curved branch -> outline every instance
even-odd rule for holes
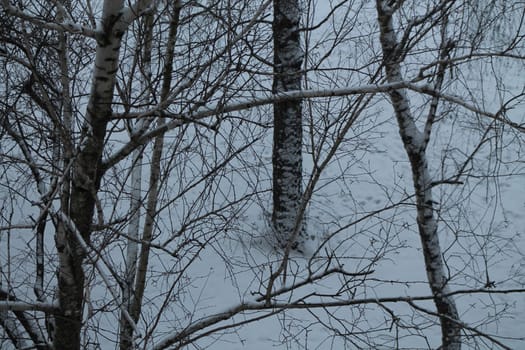
[[[335,308],[347,306],[368,304],[401,303],[406,303],[410,305],[418,301],[424,301],[435,300],[433,295],[411,297],[407,296],[401,296],[378,298],[371,298],[339,300],[332,302],[315,302],[307,303],[302,299],[288,303],[275,303],[267,304],[265,300],[261,302],[245,302],[203,319],[196,321],[179,332],[175,332],[167,336],[154,346],[148,349],[153,350],[163,350],[177,343],[182,342],[186,343],[186,338],[199,331],[222,322],[230,319],[234,316],[249,311],[272,311],[271,315],[276,314],[285,310],[296,309],[318,309]],[[482,294],[502,294],[525,293],[525,289],[506,289],[498,290],[482,288],[481,289],[465,290],[459,290],[442,295],[448,297],[455,295]],[[245,320],[234,324],[236,325],[248,323],[250,322]],[[469,330],[474,331],[475,327],[465,325]],[[260,320],[260,316],[256,316],[252,321]],[[215,330],[220,330],[225,327],[223,325]],[[208,331],[207,334],[213,333]]]
[[[38,27],[51,30],[55,30],[61,32],[66,32],[74,34],[81,34],[87,37],[95,38],[98,32],[94,29],[75,23],[72,21],[68,20],[61,22],[58,21],[54,22],[39,18],[26,13],[20,9],[10,4],[8,0],[2,0],[1,7],[10,15],[18,18],[24,21],[30,22]]]

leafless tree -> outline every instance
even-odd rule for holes
[[[511,348],[524,341],[492,332],[492,324],[513,313],[512,304],[503,297],[524,292],[525,277],[511,265],[519,262],[523,241],[511,231],[519,217],[507,209],[505,189],[523,176],[523,84],[507,75],[524,65],[524,4],[494,0],[370,1],[346,0],[329,2],[260,0],[160,1],[1,1],[0,26],[0,179],[0,344],[1,348],[76,349],[85,348],[158,349],[217,346],[219,341],[243,341],[242,328],[274,321],[279,324],[273,338],[291,348],[396,348],[416,345],[431,348]],[[291,162],[276,172],[276,150],[295,154]],[[275,232],[286,249],[275,249]],[[490,305],[490,316],[478,312]],[[301,253],[290,249],[298,242]],[[286,127],[278,124],[291,117]]]
[[[279,102],[274,104],[274,125],[273,148],[273,183],[272,187],[273,195],[272,223],[274,227],[281,246],[303,249],[299,246],[304,245],[305,235],[301,207],[301,202],[303,197],[302,170],[302,142],[303,138],[302,127],[302,101],[298,99]],[[273,93],[301,90],[302,86],[303,67],[302,66],[304,54],[301,46],[300,27],[302,12],[300,1],[296,0],[292,1],[274,0],[273,5],[274,14],[272,27],[274,52],[273,57],[273,69],[274,73],[273,88]]]
[[[443,338],[442,345],[443,349],[461,349],[461,342],[458,310],[452,297],[444,296],[449,294],[447,283],[448,278],[445,269],[439,240],[438,229],[432,193],[432,184],[426,152],[433,124],[436,119],[437,107],[439,96],[435,96],[431,102],[423,133],[419,130],[411,111],[409,98],[403,89],[394,89],[389,93],[398,123],[401,137],[411,165],[416,203],[418,228],[421,239],[429,284],[435,299],[436,308],[441,316],[442,334]],[[393,23],[393,16],[396,9],[395,4],[390,4],[385,1],[377,0],[378,19],[380,28],[380,38],[387,81],[392,83],[404,81],[400,65],[403,60],[403,48],[398,41]],[[446,38],[446,27],[442,32],[439,56],[441,60],[446,60],[454,46],[452,39]],[[442,17],[444,27],[446,24],[445,17],[452,2],[442,2],[440,7],[432,8],[431,12],[422,16],[430,18],[435,14]],[[445,62],[439,64],[435,79],[434,89],[438,94],[442,87],[446,66]]]

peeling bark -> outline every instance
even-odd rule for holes
[[[399,127],[400,134],[411,165],[416,199],[417,215],[417,223],[423,250],[428,281],[434,297],[434,302],[439,313],[442,333],[442,350],[459,350],[461,346],[461,328],[459,324],[459,317],[454,299],[450,296],[445,296],[450,292],[447,284],[448,280],[445,270],[438,234],[438,226],[433,208],[434,202],[432,196],[432,180],[428,170],[426,147],[428,140],[422,132],[416,126],[415,119],[411,113],[408,97],[403,89],[392,89],[389,93]],[[393,83],[403,81],[400,64],[400,54],[397,50],[398,44],[392,21],[393,9],[382,0],[377,0],[377,9],[380,28],[380,37],[383,53],[383,60],[388,82]],[[424,132],[429,137],[430,131]]]

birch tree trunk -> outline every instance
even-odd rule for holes
[[[143,158],[144,147],[138,147],[133,153],[131,176],[130,220],[128,228],[128,236],[126,251],[126,259],[125,263],[126,269],[122,289],[122,304],[127,313],[131,315],[133,302],[135,292],[134,287],[136,277],[139,240],[140,220],[142,201],[142,188]],[[142,34],[143,39],[137,53],[141,58],[139,64],[141,68],[142,78],[141,82],[142,98],[144,105],[148,104],[152,94],[150,89],[151,79],[151,63],[153,20],[154,15],[153,11],[142,18],[143,33]],[[133,327],[129,323],[122,310],[120,318],[120,350],[133,349]],[[150,123],[143,118],[136,121],[130,133],[135,134],[140,133],[146,123]]]
[[[415,120],[410,109],[409,100],[404,89],[393,89],[389,94],[399,127],[399,131],[411,166],[416,199],[417,215],[417,222],[423,250],[428,280],[440,318],[442,334],[442,350],[457,350],[461,348],[461,328],[459,324],[459,318],[455,302],[452,297],[445,295],[450,292],[447,283],[447,277],[442,257],[438,234],[438,226],[435,216],[433,205],[431,177],[429,173],[426,152],[430,132],[421,132],[416,125]],[[393,83],[403,81],[400,64],[401,58],[392,18],[394,9],[388,5],[386,1],[377,0],[377,9],[380,28],[380,37],[383,53],[383,61],[388,82]]]
[[[79,152],[73,169],[70,206],[70,216],[85,241],[89,242],[96,198],[96,192],[99,187],[103,169],[99,168],[106,132],[106,127],[112,112],[111,106],[115,84],[115,77],[118,66],[120,46],[124,28],[122,21],[124,1],[105,1],[103,8],[101,31],[98,35],[95,63],[93,74],[91,90],[82,132],[83,133]],[[54,342],[54,349],[81,349],[81,339],[82,313],[84,297],[84,273],[82,265],[84,258],[84,250],[72,233],[66,230],[57,234],[56,241],[59,261],[58,280],[58,297],[60,313],[56,318],[56,330]]]
[[[138,261],[137,274],[135,282],[135,292],[130,315],[137,322],[141,313],[142,302],[146,285],[146,277],[151,246],[149,242],[153,239],[154,221],[157,214],[157,207],[161,169],[161,158],[163,153],[164,143],[164,135],[162,134],[155,138],[153,147],[150,170],[149,185],[149,191],[146,206],[146,214],[142,237],[142,242]],[[166,44],[165,63],[163,69],[163,78],[161,92],[161,100],[163,101],[168,97],[172,84],[173,62],[175,47],[179,24],[180,14],[182,6],[182,1],[177,0],[172,3],[173,11],[171,17],[167,45]],[[161,117],[156,122],[158,127],[165,125],[165,119]]]
[[[272,223],[276,233],[278,242],[285,248],[289,243],[293,249],[299,247],[305,232],[300,209],[303,192],[302,183],[302,114],[301,99],[273,103],[274,114],[273,161],[273,202]],[[300,36],[299,27],[301,15],[299,0],[275,0],[273,4],[274,13],[273,26],[274,50],[274,68],[273,92],[277,93],[301,89],[303,54],[300,44]]]
[[[138,249],[139,232],[141,205],[141,191],[142,173],[143,149],[142,147],[134,151],[133,158],[133,163],[131,171],[131,191],[130,210],[131,216],[128,231],[128,237],[126,250],[125,273],[122,285],[122,305],[126,312],[130,313],[134,291],[134,283],[136,275],[136,269]],[[121,311],[120,320],[120,349],[131,349],[133,342],[133,329],[127,320],[123,311]]]

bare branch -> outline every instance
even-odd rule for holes
[[[275,312],[280,312],[291,309],[297,309],[336,308],[345,306],[369,304],[402,303],[406,303],[413,306],[415,302],[433,300],[435,296],[429,295],[408,297],[404,296],[340,300],[331,302],[305,302],[301,300],[297,303],[293,302],[287,303],[272,303],[268,304],[265,300],[258,303],[254,303],[246,302],[204,319],[198,320],[180,332],[169,335],[150,349],[153,350],[160,350],[168,348],[173,345],[184,340],[188,337],[211,326],[230,319],[235,315],[249,311],[258,310],[271,310]],[[491,289],[474,289],[472,290],[459,290],[443,295],[443,297],[449,297],[454,295],[471,294],[503,294],[524,293],[525,289],[505,289],[501,290]],[[469,326],[471,330],[475,328]]]
[[[0,301],[0,310],[11,311],[18,311],[16,312],[25,311],[40,311],[52,314],[58,311],[58,306],[54,304],[35,302],[13,301]]]
[[[2,6],[6,12],[13,16],[29,22],[39,27],[46,29],[55,30],[61,32],[66,32],[74,34],[79,34],[83,35],[87,37],[95,38],[97,36],[97,32],[95,29],[84,26],[73,22],[71,19],[62,22],[56,21],[52,22],[29,14],[10,4],[9,0],[2,0]]]

